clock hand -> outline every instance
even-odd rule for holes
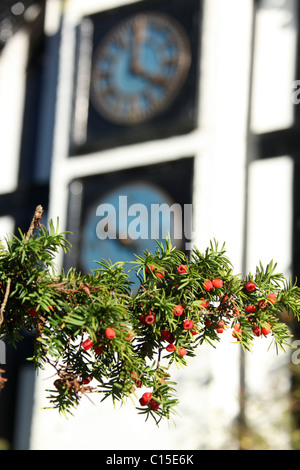
[[[135,242],[129,237],[125,239],[124,238],[122,239],[118,238],[119,243],[124,246],[127,247],[129,247],[133,249],[137,249],[138,248],[138,244]]]
[[[155,75],[148,72],[144,68],[141,64],[139,57],[140,48],[144,45],[146,36],[147,26],[147,19],[145,15],[139,15],[134,22],[133,31],[132,54],[131,67],[131,71],[136,75],[138,75],[150,81],[151,83],[162,86],[168,86],[168,80],[163,76]]]
[[[157,85],[164,87],[168,86],[168,80],[166,77],[157,75],[150,74],[144,71],[142,75],[143,77],[147,79],[154,84]]]
[[[143,29],[141,25],[141,16],[137,16],[134,21],[133,26],[132,47],[131,69],[133,73],[136,73],[136,68],[138,65],[139,61],[139,57],[140,45],[144,43]]]
[[[140,47],[144,44],[146,35],[147,21],[146,17],[144,15],[140,15],[135,18],[133,28],[132,54],[131,69],[133,73],[138,74],[139,66],[139,57]]]
[[[136,63],[133,72],[138,75],[146,79],[152,83],[160,86],[165,87],[169,84],[168,78],[164,77],[166,76],[152,74],[141,67],[139,63],[137,65]]]
[[[129,237],[127,231],[123,232],[124,233],[120,232],[117,228],[117,231],[116,238],[119,243],[120,244],[126,247],[129,247],[133,249],[137,249],[139,244]]]
[[[127,232],[124,233],[120,232],[117,228],[116,233],[117,234],[111,234],[114,236],[110,237],[113,239],[116,239],[118,243],[126,247],[129,247],[133,249],[138,249],[138,243],[137,243],[132,239],[128,236]],[[108,238],[110,238],[109,227],[108,223],[104,226],[103,230],[108,234]]]

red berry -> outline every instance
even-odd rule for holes
[[[242,332],[241,325],[238,323],[237,323],[233,326],[234,332],[233,330],[232,336],[238,339],[239,341],[242,334]]]
[[[246,290],[250,292],[253,292],[254,291],[256,287],[255,283],[250,281],[251,282],[247,282],[246,286]]]
[[[146,315],[140,315],[139,319],[140,321],[140,323],[145,324],[146,322],[145,321]]]
[[[268,299],[271,303],[275,303],[276,301],[276,295],[275,293],[271,293],[268,295]]]
[[[204,289],[207,291],[209,291],[213,289],[213,285],[211,281],[210,280],[206,280],[204,284]]]
[[[145,323],[149,325],[151,325],[155,323],[156,321],[156,315],[151,313],[150,313],[146,315],[145,319]]]
[[[145,392],[140,399],[140,401],[139,399],[141,405],[144,406],[148,405],[148,404],[150,401],[152,397],[152,393],[150,392]]]
[[[142,380],[139,378],[139,374],[132,371],[131,370],[131,375],[133,380],[135,383],[137,388],[141,388],[142,384]]]
[[[241,339],[242,331],[240,330],[238,331],[233,331],[232,336],[238,340],[239,342]]]
[[[152,393],[150,392],[145,392],[143,395],[144,400],[148,402],[150,401],[152,397]]]
[[[151,409],[155,411],[158,410],[158,409],[160,405],[156,400],[152,399],[151,398],[150,405]]]
[[[167,351],[169,352],[173,352],[176,348],[174,344],[172,343],[170,343],[166,348]]]
[[[211,325],[212,321],[210,320],[205,320],[204,324],[206,325],[204,326],[208,326],[207,327]]]
[[[192,320],[188,319],[183,322],[183,327],[185,330],[189,330],[192,329],[194,325]]]
[[[253,332],[256,336],[260,336],[261,335],[261,331],[259,326],[255,326],[252,331],[253,331]]]
[[[86,378],[82,378],[82,382],[85,384],[87,384],[91,382],[92,378],[90,377],[84,377]]]
[[[161,338],[164,340],[168,341],[170,339],[171,333],[167,330],[162,330],[161,333]]]
[[[271,330],[271,328],[269,324],[267,322],[264,327],[261,327],[261,333],[266,336],[269,334],[270,334]]]
[[[219,288],[221,288],[223,284],[223,283],[222,279],[216,278],[217,279],[213,279],[212,283],[214,287]]]
[[[57,379],[54,381],[54,385],[58,390],[62,388],[64,384],[63,380],[61,379]]]
[[[153,272],[155,270],[154,266],[150,265],[148,265],[147,267],[146,265],[145,271],[148,273]],[[160,271],[155,272],[155,275],[160,278],[163,278],[165,273],[163,270],[158,270]]]
[[[130,331],[128,335],[128,336],[125,337],[126,340],[131,341],[133,340],[134,335],[133,331]]]
[[[261,329],[261,333],[266,336],[270,333],[270,330],[266,329],[262,327]]]
[[[35,317],[39,314],[38,313],[37,311],[34,307],[30,309],[29,312],[30,316],[34,318]]]
[[[252,304],[248,305],[245,309],[246,313],[254,313],[256,311],[256,307]]]
[[[163,271],[158,271],[154,274],[161,279],[164,277],[165,272]]]
[[[175,316],[179,316],[183,314],[184,310],[182,306],[180,305],[176,305],[173,310],[173,313]]]
[[[266,308],[267,304],[268,303],[264,300],[260,300],[258,303],[258,307],[261,309],[262,309]]]
[[[107,339],[113,339],[115,337],[116,333],[114,329],[110,327],[108,327],[105,332],[105,337],[106,335]]]
[[[104,349],[104,345],[102,344],[103,345],[96,346],[94,347],[94,351],[96,355],[101,355],[103,353]]]
[[[85,340],[82,344],[83,349],[86,351],[92,348],[93,344],[93,341],[90,339],[86,339],[88,340]]]
[[[224,322],[225,321],[221,320],[216,323],[214,321],[213,325],[214,329],[219,333],[223,333],[224,329]]]
[[[180,265],[177,269],[179,274],[183,274],[188,272],[188,268],[187,265]]]
[[[215,327],[218,334],[219,333],[223,333],[224,331],[224,321],[222,320],[220,320],[216,325]]]
[[[175,337],[173,333],[170,333],[170,336],[168,340],[169,343],[174,343],[175,341]]]
[[[185,356],[187,354],[187,350],[185,348],[182,348],[178,349],[178,352],[181,357]]]
[[[147,268],[145,269],[147,273],[149,273],[153,271],[154,270],[154,266],[150,265],[145,267]]]
[[[199,299],[204,301],[200,304],[203,308],[207,309],[209,306],[209,301],[202,298],[203,299]]]

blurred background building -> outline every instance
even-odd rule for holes
[[[259,261],[267,263],[272,259],[278,263],[278,270],[293,278],[299,277],[300,265],[299,230],[300,210],[298,185],[300,156],[298,91],[299,65],[299,13],[297,0],[22,0],[1,0],[0,8],[0,235],[27,229],[36,204],[43,204],[46,218],[59,219],[61,230],[71,230],[72,253],[57,260],[62,266],[90,270],[96,258],[128,259],[145,248],[154,249],[150,239],[124,243],[96,238],[96,208],[102,203],[115,203],[120,195],[127,195],[129,203],[193,205],[180,247],[188,252],[192,244],[204,251],[213,237],[225,246],[237,273],[253,272]],[[47,410],[46,389],[51,386],[51,370],[36,374],[26,360],[31,351],[31,339],[24,334],[24,341],[16,352],[8,346],[6,357],[7,385],[0,395],[0,448],[20,449],[299,449],[298,369],[291,359],[291,352],[277,353],[267,339],[257,341],[252,354],[244,355],[225,333],[219,348],[204,347],[184,371],[174,371],[180,404],[176,425],[163,424],[158,428],[137,415],[131,403],[118,410],[92,396],[95,406],[85,397],[75,416],[66,420],[55,411]],[[119,231],[127,229],[121,216]],[[292,331],[299,336],[296,326],[290,321]]]

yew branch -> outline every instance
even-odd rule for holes
[[[0,312],[0,326],[1,326],[4,320],[4,311],[8,300],[10,289],[11,281],[9,278],[7,282],[4,298],[3,301],[1,305]]]
[[[41,205],[38,205],[35,210],[35,212],[32,220],[30,226],[26,235],[26,240],[27,242],[33,233],[34,229],[40,225],[40,219],[42,218],[43,208]]]

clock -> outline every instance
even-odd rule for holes
[[[198,92],[200,72],[202,10],[202,0],[142,0],[84,16],[76,27],[74,56],[72,104],[70,127],[69,156],[74,157],[109,148],[186,134],[197,128],[200,102]]]
[[[144,250],[149,250],[152,254],[157,247],[157,241],[164,244],[169,235],[173,246],[188,254],[193,236],[193,216],[192,212],[193,192],[194,156],[186,156],[183,158],[149,165],[85,176],[70,181],[68,192],[68,207],[66,223],[67,237],[73,248],[64,256],[63,265],[65,272],[75,267],[82,272],[89,272],[99,266],[95,261],[108,260],[115,262],[121,261],[125,262],[136,259],[135,255],[142,255]],[[136,282],[136,277],[133,272],[130,279]],[[126,271],[130,265],[125,265]]]
[[[91,81],[91,100],[98,113],[109,121],[122,125],[135,125],[146,121],[161,113],[169,107],[184,84],[191,64],[191,52],[189,40],[186,32],[179,22],[171,16],[160,12],[151,11],[132,14],[115,25],[106,35],[100,43],[95,52],[92,68]]]
[[[120,261],[126,262],[136,259],[135,255],[142,255],[144,250],[155,251],[158,242],[164,243],[169,235],[173,245],[180,249],[183,243],[182,234],[182,217],[181,206],[175,203],[173,199],[165,189],[156,184],[140,180],[121,184],[94,201],[89,210],[83,224],[79,249],[81,267],[85,272],[89,272],[97,267],[95,261],[108,260],[114,263]],[[134,287],[139,284],[134,272],[128,274]],[[127,264],[124,268],[129,271],[133,264]]]

